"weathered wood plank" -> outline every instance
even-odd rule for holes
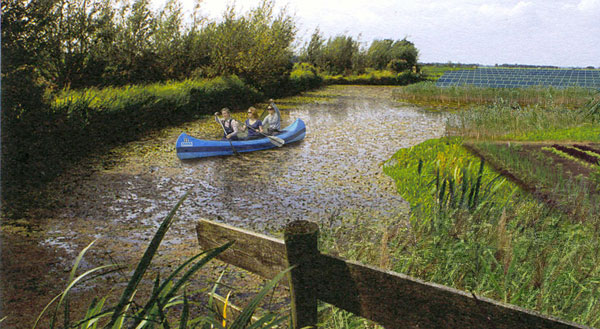
[[[283,240],[241,229],[228,225],[200,219],[196,227],[198,241],[202,249],[210,249],[220,246],[229,241],[236,241],[230,248],[217,257],[219,259],[225,262],[247,270],[270,280],[283,270],[288,269],[285,246]],[[287,284],[287,280],[282,280],[281,284]]]
[[[391,271],[387,271],[326,255],[321,255],[314,264],[311,275],[319,299],[390,328],[530,328],[588,328],[583,326],[542,315],[516,306],[503,304],[487,298],[480,297],[452,288],[424,281]]]

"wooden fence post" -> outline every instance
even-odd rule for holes
[[[289,273],[292,310],[292,321],[294,329],[298,329],[307,327],[316,328],[317,322],[317,296],[314,290],[314,285],[309,277],[310,269],[319,254],[318,245],[318,238],[319,228],[316,223],[301,220],[289,223],[285,229],[284,238],[289,266],[295,266]]]

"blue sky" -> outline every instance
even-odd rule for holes
[[[490,65],[507,63],[512,64],[551,65],[565,67],[600,66],[600,0],[559,0],[555,1],[529,0],[514,1],[510,0],[442,0],[426,1],[358,0],[275,0],[277,10],[285,6],[288,13],[295,17],[298,28],[298,46],[302,46],[317,26],[326,38],[342,34],[353,36],[367,46],[373,39],[401,39],[405,37],[420,49],[420,62],[434,62],[475,63]],[[201,0],[199,13],[211,19],[218,19],[231,1],[215,0]],[[236,0],[235,5],[240,13],[257,6],[260,0]],[[186,10],[190,11],[198,0],[180,0]],[[166,0],[153,0],[158,5]]]

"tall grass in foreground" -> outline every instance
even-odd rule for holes
[[[427,81],[398,88],[394,93],[394,98],[405,101],[412,102],[419,104],[437,106],[458,107],[466,105],[490,104],[501,100],[510,104],[517,104],[521,106],[537,105],[543,107],[558,106],[572,108],[578,108],[584,106],[595,93],[592,89],[574,87],[564,88],[541,87],[521,88],[494,88],[488,87],[466,86],[438,87],[435,82]]]
[[[384,223],[362,222],[356,230],[354,218],[337,218],[331,228],[324,224],[322,242],[324,249],[337,251],[342,257],[353,256],[364,262],[384,267],[428,281],[434,282],[586,325],[595,326],[600,324],[600,264],[600,240],[596,218],[585,222],[574,221],[560,212],[553,211],[521,191],[513,184],[502,179],[478,159],[464,151],[460,138],[446,138],[424,142],[414,147],[398,151],[384,166],[384,171],[395,180],[399,192],[411,205],[409,220]],[[346,317],[338,311],[331,311],[329,324]],[[362,226],[370,228],[366,235]],[[344,242],[353,240],[353,245]]]
[[[131,328],[200,328],[205,329],[220,328],[224,329],[261,328],[273,328],[286,321],[288,317],[272,313],[268,313],[251,323],[252,317],[262,300],[267,294],[287,272],[287,270],[280,273],[271,281],[265,285],[240,313],[236,319],[226,318],[226,308],[223,314],[212,313],[212,293],[209,302],[209,315],[193,317],[192,307],[194,303],[188,297],[186,293],[179,293],[202,267],[234,243],[230,242],[220,247],[197,254],[186,261],[163,280],[157,275],[150,295],[145,301],[135,295],[162,240],[175,218],[175,213],[185,199],[186,194],[170,212],[160,226],[143,255],[126,287],[122,292],[118,302],[114,305],[106,305],[108,296],[93,298],[85,314],[79,314],[73,320],[69,305],[70,293],[77,283],[87,280],[98,274],[105,275],[111,272],[104,271],[114,265],[99,266],[76,276],[79,265],[85,254],[94,242],[91,243],[79,253],[69,276],[67,287],[59,294],[51,300],[38,317],[33,327],[36,328],[47,311],[54,307],[51,313],[48,328],[93,328],[108,328],[112,329]]]

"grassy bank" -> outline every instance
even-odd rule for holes
[[[431,81],[427,81],[399,88],[393,95],[396,99],[430,107],[442,107],[459,108],[468,105],[473,105],[492,104],[495,102],[502,102],[516,106],[540,106],[545,107],[558,106],[570,108],[579,108],[585,105],[590,98],[596,93],[593,90],[584,88],[576,88],[576,87],[560,89],[554,88],[540,88],[536,87],[528,88],[488,88],[472,86],[438,87]]]
[[[19,196],[27,186],[36,187],[50,180],[79,159],[95,152],[105,152],[108,148],[137,139],[152,130],[179,124],[212,113],[224,107],[235,109],[243,108],[277,95],[265,95],[236,76],[219,77],[219,78],[115,87],[99,89],[65,90],[54,96],[35,111],[25,111],[20,115],[3,121],[3,138],[11,143],[3,143],[2,176],[2,196],[4,204],[16,202],[14,198]],[[313,72],[305,68],[297,67],[280,87],[279,92],[283,95],[294,94],[320,86],[322,80]]]
[[[450,135],[462,136],[468,139],[485,140],[503,140],[536,141],[552,140],[559,141],[600,141],[600,127],[588,113],[585,109],[567,109],[561,106],[541,106],[537,105],[524,107],[516,106],[505,101],[498,101],[488,105],[472,106],[467,109],[457,111],[447,120],[447,130]],[[580,101],[586,104],[590,101],[589,97]]]
[[[398,73],[385,70],[371,70],[363,74],[357,75],[322,75],[323,81],[326,84],[349,84],[372,85],[406,85],[420,81],[422,78],[420,74],[409,72],[404,72]]]
[[[600,304],[597,299],[600,274],[599,256],[595,251],[600,245],[598,220],[579,222],[560,212],[551,210],[509,181],[499,176],[494,170],[464,149],[460,138],[443,138],[424,142],[416,146],[398,151],[384,166],[384,171],[395,180],[398,192],[411,204],[409,222],[374,223],[347,218],[332,218],[333,223],[339,221],[339,225],[323,225],[321,242],[324,250],[403,273],[428,281],[438,283],[582,324],[593,326],[600,324]],[[371,327],[366,321],[339,310],[329,311],[324,319],[324,327],[333,328],[341,322],[344,328]]]

